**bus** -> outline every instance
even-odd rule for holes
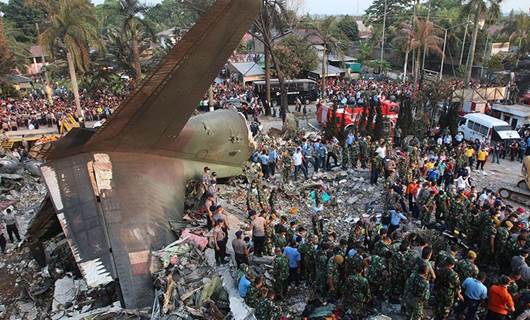
[[[311,102],[316,101],[319,95],[318,85],[316,81],[308,79],[297,79],[295,80],[286,80],[288,95],[288,103],[291,104],[295,103],[297,96],[303,102],[308,99]],[[278,79],[271,79],[271,105],[274,107],[281,105],[280,84]],[[266,100],[266,81],[253,81],[255,93],[264,103]]]

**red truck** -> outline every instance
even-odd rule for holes
[[[344,120],[345,130],[349,130],[354,129],[362,118],[363,113],[365,110],[363,107],[359,107],[339,106],[336,111],[337,126],[342,126]],[[381,108],[384,119],[390,137],[393,136],[395,126],[396,126],[399,113],[399,104],[388,100],[381,100]],[[333,107],[330,103],[329,105],[318,104],[316,114],[317,120],[321,126],[325,126],[328,120],[333,119]],[[374,119],[372,125],[375,125],[375,116]],[[369,117],[367,113],[365,117]],[[367,108],[366,112],[368,112]]]

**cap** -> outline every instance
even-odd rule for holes
[[[338,265],[342,265],[344,261],[344,257],[341,255],[336,255],[335,257],[335,261]]]
[[[470,259],[476,259],[477,257],[477,255],[475,251],[471,250],[469,250],[467,254],[467,258]]]
[[[521,207],[520,206],[517,210],[517,213],[522,214],[526,213],[525,212],[525,209]]]
[[[505,221],[505,225],[509,228],[512,228],[513,227],[513,223],[509,221]]]

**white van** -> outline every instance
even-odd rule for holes
[[[508,123],[499,119],[480,113],[470,113],[461,118],[459,125],[458,131],[462,133],[465,140],[474,141],[477,139],[489,143],[492,141],[503,141],[515,139],[520,139],[518,132],[514,130]]]

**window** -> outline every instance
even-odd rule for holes
[[[477,123],[474,123],[473,126],[472,130],[477,131],[475,132],[480,132],[480,129],[481,125]]]
[[[473,129],[473,127],[475,124],[476,123],[470,120],[467,122],[467,126],[469,129]]]

